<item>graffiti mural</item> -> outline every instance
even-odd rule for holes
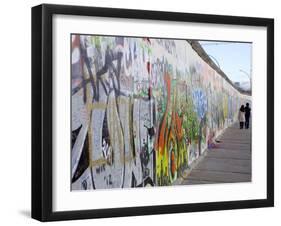
[[[71,71],[72,91],[71,186],[72,190],[84,190],[114,188],[123,188],[170,185],[180,176],[181,172],[195,160],[208,148],[212,148],[214,140],[219,133],[235,121],[240,103],[244,97],[219,74],[204,61],[199,56],[186,40],[176,40],[82,35],[72,35],[71,58],[72,66]]]

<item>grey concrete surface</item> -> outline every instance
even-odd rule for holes
[[[251,182],[251,128],[240,130],[238,123],[235,123],[224,131],[222,135],[216,139],[218,141],[215,148],[208,149],[201,158],[195,165],[192,169],[188,169],[183,173],[182,178],[178,184],[182,184],[186,185],[193,184],[204,184],[223,183],[246,182]]]

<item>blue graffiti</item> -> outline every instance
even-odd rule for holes
[[[207,110],[207,98],[204,92],[200,89],[197,89],[192,92],[193,102],[195,109],[196,112],[199,118],[202,119],[204,117]]]

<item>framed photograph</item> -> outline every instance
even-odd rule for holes
[[[41,221],[48,221],[111,217],[249,208],[274,206],[274,19],[152,11],[43,4],[32,8],[32,217]]]

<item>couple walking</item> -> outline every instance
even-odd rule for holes
[[[245,105],[241,105],[239,112],[238,117],[240,124],[240,129],[243,129],[245,123],[245,129],[248,129],[249,127],[249,123],[251,112],[251,108],[249,107],[249,103],[246,103],[246,107],[243,106]]]

